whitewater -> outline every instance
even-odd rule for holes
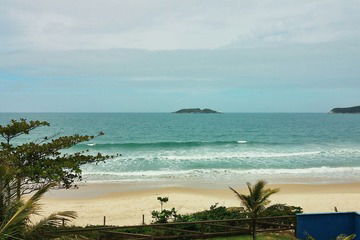
[[[66,151],[71,152],[89,150],[89,154],[103,153],[122,155],[99,164],[89,164],[82,167],[86,181],[96,182],[113,181],[136,182],[141,181],[175,183],[182,182],[229,183],[263,178],[275,183],[311,183],[352,182],[360,180],[360,115],[340,115],[321,113],[245,113],[199,114],[143,113],[0,113],[0,123],[4,124],[11,119],[22,118],[44,120],[51,122],[51,127],[39,129],[31,136],[25,136],[17,141],[24,142],[40,136],[58,133],[62,135],[78,133],[92,135],[102,131],[106,134],[90,142],[82,143]]]

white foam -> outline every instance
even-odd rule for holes
[[[242,144],[244,144],[248,142],[249,141],[244,140],[241,140],[237,141],[237,143]]]
[[[201,177],[216,176],[224,175],[233,177],[235,175],[241,176],[248,175],[258,176],[260,175],[263,177],[267,175],[269,176],[282,175],[292,176],[294,177],[303,175],[320,176],[334,177],[336,175],[341,176],[348,175],[349,177],[353,177],[360,176],[360,167],[324,167],[310,168],[286,169],[218,169],[205,169],[183,170],[168,170],[150,171],[128,172],[106,172],[102,171],[84,172],[84,176],[89,176],[93,175],[102,176],[114,176],[127,178],[146,177],[170,177],[179,178],[180,176],[184,177],[195,176]]]
[[[231,153],[224,152],[220,153],[214,152],[204,154],[184,155],[165,155],[159,156],[157,157],[161,159],[174,160],[200,160],[223,159],[223,160],[230,159],[253,158],[271,158],[290,157],[297,156],[314,155],[321,154],[321,151],[311,151],[307,152],[229,152]]]

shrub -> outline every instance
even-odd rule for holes
[[[261,216],[282,216],[291,215],[295,215],[299,213],[302,213],[303,211],[301,207],[294,206],[290,206],[285,204],[275,204],[268,207],[262,212]]]

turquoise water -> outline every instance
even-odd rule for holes
[[[274,182],[343,182],[360,180],[360,115],[346,115],[294,113],[240,113],[184,115],[161,113],[29,113],[0,113],[0,123],[4,124],[10,119],[23,117],[29,119],[48,120],[52,127],[38,129],[33,135],[20,138],[18,142],[38,138],[44,134],[51,135],[55,133],[68,134],[95,134],[102,130],[106,134],[90,142],[78,145],[69,151],[89,149],[91,153],[99,152],[109,154],[121,153],[122,156],[98,165],[87,165],[83,167],[86,178],[90,181],[162,181],[170,182],[195,181],[211,183],[250,180],[257,178],[264,178]]]

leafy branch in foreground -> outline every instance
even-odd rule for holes
[[[8,208],[20,200],[21,196],[38,190],[50,183],[56,182],[58,187],[69,188],[74,186],[75,181],[82,180],[82,173],[81,166],[84,164],[101,162],[116,156],[103,155],[99,153],[95,154],[87,154],[87,150],[83,151],[73,151],[70,153],[63,152],[80,143],[89,141],[105,133],[100,132],[98,135],[92,136],[83,135],[59,136],[59,134],[41,137],[41,141],[35,140],[30,141],[20,144],[13,144],[12,142],[15,138],[30,134],[32,130],[42,127],[51,126],[47,121],[28,121],[24,119],[19,120],[11,120],[9,124],[0,127],[0,221],[4,220],[4,210]]]
[[[54,213],[47,217],[41,220],[35,224],[32,224],[30,218],[34,215],[39,215],[40,206],[39,201],[44,194],[52,187],[56,185],[51,183],[44,186],[34,194],[31,198],[24,202],[20,200],[12,205],[5,213],[4,220],[0,222],[0,240],[17,239],[25,239],[29,240],[42,239],[51,239],[54,237],[46,237],[46,234],[44,234],[48,229],[61,226],[63,222],[67,222],[73,220],[77,216],[75,212],[71,211],[66,211],[62,212]]]

